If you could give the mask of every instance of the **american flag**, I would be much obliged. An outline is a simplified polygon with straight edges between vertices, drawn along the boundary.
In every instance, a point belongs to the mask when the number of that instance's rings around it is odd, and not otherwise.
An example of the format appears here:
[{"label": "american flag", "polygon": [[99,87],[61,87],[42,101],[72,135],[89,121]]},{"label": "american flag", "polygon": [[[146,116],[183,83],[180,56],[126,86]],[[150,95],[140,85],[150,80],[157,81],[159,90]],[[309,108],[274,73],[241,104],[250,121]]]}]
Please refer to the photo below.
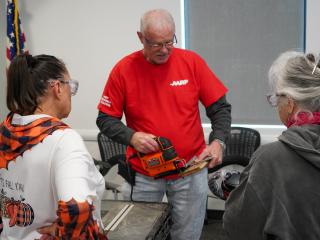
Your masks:
[{"label": "american flag", "polygon": [[26,45],[25,41],[26,41],[24,32],[21,25],[21,21],[19,16],[18,5],[18,0],[7,0],[7,47],[6,51],[7,61],[8,65],[9,65],[12,59],[17,55],[27,52]]}]

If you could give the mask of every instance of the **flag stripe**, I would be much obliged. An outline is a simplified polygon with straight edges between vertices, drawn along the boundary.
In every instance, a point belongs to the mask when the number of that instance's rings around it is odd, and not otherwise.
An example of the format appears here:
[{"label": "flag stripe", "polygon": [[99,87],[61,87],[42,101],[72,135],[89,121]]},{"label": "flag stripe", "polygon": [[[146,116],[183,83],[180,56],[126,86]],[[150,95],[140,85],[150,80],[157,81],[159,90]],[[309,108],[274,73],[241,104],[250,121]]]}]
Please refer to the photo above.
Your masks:
[{"label": "flag stripe", "polygon": [[9,65],[12,59],[17,55],[27,52],[26,43],[25,45],[26,38],[25,40],[25,35],[22,29],[22,26],[19,14],[18,1],[19,0],[7,0],[7,52],[6,50],[7,61],[8,65]]}]

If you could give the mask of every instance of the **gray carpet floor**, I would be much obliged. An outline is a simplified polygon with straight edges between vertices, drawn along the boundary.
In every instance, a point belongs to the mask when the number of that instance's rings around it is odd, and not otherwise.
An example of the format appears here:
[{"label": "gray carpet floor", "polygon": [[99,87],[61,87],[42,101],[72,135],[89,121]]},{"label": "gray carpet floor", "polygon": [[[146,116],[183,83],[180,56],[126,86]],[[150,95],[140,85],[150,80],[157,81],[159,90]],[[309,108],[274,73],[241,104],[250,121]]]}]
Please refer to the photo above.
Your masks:
[{"label": "gray carpet floor", "polygon": [[222,220],[208,219],[206,224],[204,225],[202,235],[200,240],[227,240],[227,237],[222,227]]},{"label": "gray carpet floor", "polygon": [[222,225],[222,219],[223,211],[217,210],[209,210],[207,213],[207,218],[204,225],[201,238],[200,240],[227,240],[227,237]]}]

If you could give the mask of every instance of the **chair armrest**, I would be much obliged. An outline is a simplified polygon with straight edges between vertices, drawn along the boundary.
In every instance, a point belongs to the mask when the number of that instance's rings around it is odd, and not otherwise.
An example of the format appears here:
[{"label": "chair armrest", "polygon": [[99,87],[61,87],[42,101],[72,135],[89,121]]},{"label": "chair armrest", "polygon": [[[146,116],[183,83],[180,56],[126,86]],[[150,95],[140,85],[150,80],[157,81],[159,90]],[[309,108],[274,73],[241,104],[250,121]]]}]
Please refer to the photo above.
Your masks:
[{"label": "chair armrest", "polygon": [[120,193],[120,190],[117,189],[121,186],[118,184],[113,183],[111,182],[107,182],[106,180],[105,185],[106,190],[110,190],[114,192]]},{"label": "chair armrest", "polygon": [[94,158],[93,157],[94,164],[97,166],[102,167],[108,169],[110,169],[112,167],[108,162],[100,161],[102,160],[98,160]]}]

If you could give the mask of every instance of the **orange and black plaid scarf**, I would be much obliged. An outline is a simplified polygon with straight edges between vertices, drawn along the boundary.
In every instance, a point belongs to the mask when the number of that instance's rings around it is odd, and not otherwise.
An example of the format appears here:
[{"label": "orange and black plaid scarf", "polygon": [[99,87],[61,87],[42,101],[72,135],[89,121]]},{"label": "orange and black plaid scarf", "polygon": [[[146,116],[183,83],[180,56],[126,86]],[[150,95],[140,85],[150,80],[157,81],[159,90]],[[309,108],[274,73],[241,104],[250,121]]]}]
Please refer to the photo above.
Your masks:
[{"label": "orange and black plaid scarf", "polygon": [[78,202],[72,198],[69,202],[59,201],[57,213],[58,217],[57,223],[56,238],[54,239],[67,240],[71,239],[84,240],[108,240],[107,236],[106,236],[99,232],[99,228],[96,221],[93,218],[92,213],[95,209],[93,205],[88,203],[88,201],[82,202]]},{"label": "orange and black plaid scarf", "polygon": [[11,112],[0,126],[0,168],[7,168],[9,162],[13,160],[22,155],[25,151],[30,149],[37,144],[43,141],[44,138],[51,134],[56,130],[69,128],[69,126],[59,120],[59,119],[51,117],[46,117],[38,119],[25,125],[15,125],[11,123],[13,115]]}]

